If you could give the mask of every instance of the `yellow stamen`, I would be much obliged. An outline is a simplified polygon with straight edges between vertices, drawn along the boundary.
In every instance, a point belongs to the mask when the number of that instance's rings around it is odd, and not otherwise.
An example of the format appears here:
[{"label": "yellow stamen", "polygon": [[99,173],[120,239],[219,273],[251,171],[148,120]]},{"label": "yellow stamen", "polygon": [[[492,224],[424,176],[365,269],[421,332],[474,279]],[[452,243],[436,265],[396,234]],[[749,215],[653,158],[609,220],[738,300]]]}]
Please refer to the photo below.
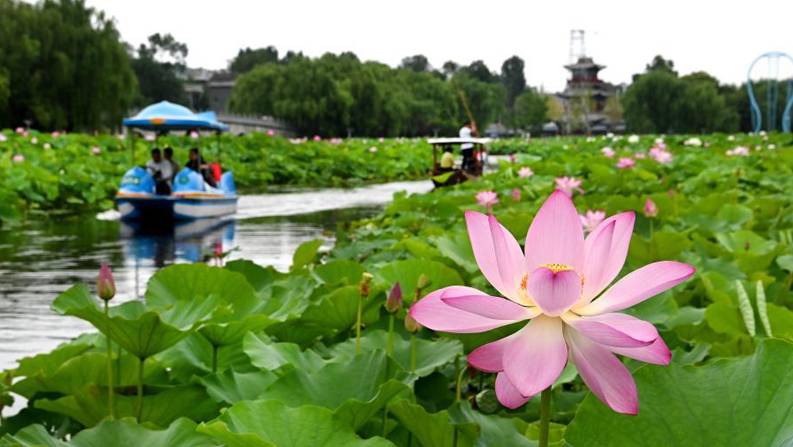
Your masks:
[{"label": "yellow stamen", "polygon": [[558,273],[564,271],[569,271],[573,270],[573,267],[563,264],[551,263],[553,264],[544,264],[540,266],[543,267],[547,268],[553,272],[554,273]]}]

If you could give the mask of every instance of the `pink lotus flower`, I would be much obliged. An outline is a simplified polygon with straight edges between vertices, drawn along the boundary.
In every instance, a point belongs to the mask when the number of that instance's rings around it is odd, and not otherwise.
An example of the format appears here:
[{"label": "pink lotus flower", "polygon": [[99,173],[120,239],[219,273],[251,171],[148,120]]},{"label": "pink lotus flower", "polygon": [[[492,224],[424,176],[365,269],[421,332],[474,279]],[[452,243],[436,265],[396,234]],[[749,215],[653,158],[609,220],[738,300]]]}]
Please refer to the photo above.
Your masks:
[{"label": "pink lotus flower", "polygon": [[51,133],[51,137],[54,138],[58,138],[60,136],[60,132],[56,131],[54,131]]},{"label": "pink lotus flower", "polygon": [[198,139],[200,135],[199,134],[197,131],[191,131],[189,135],[190,138],[193,139]]},{"label": "pink lotus flower", "polygon": [[496,192],[490,191],[481,191],[476,194],[476,199],[478,204],[487,208],[490,213],[492,211],[492,207],[499,202],[498,196]]},{"label": "pink lotus flower", "polygon": [[15,130],[16,133],[21,135],[26,133],[26,130],[22,127],[17,127]]},{"label": "pink lotus flower", "polygon": [[665,149],[665,146],[657,145],[649,150],[649,154],[651,158],[652,158],[659,163],[663,164],[667,164],[671,162],[673,157],[672,154]]},{"label": "pink lotus flower", "polygon": [[521,200],[521,190],[518,188],[514,188],[511,193],[511,198],[512,196],[513,201],[518,202]]},{"label": "pink lotus flower", "polygon": [[615,152],[612,148],[608,147],[604,147],[601,149],[601,153],[608,158],[610,158],[614,157],[616,153]]},{"label": "pink lotus flower", "polygon": [[145,141],[155,141],[156,138],[154,134],[146,134],[144,138]]},{"label": "pink lotus flower", "polygon": [[510,162],[514,164],[515,163],[517,162],[517,157],[515,153],[511,153],[510,155],[509,153],[509,158]]},{"label": "pink lotus flower", "polygon": [[583,191],[580,187],[582,180],[572,177],[559,177],[555,179],[555,183],[558,190],[562,191],[563,193],[569,197],[572,197],[573,193],[576,192],[583,193]]},{"label": "pink lotus flower", "polygon": [[618,160],[618,162],[616,165],[617,168],[622,169],[630,169],[634,167],[636,163],[632,158],[628,157],[623,157]]},{"label": "pink lotus flower", "polygon": [[91,149],[91,153],[94,155],[100,155],[102,151],[101,152],[101,148],[97,146],[93,146]]},{"label": "pink lotus flower", "polygon": [[378,142],[382,143],[383,142],[386,140],[382,137],[380,137],[379,139],[378,137]]},{"label": "pink lotus flower", "polygon": [[373,146],[368,149],[368,151],[371,153],[376,153],[378,152],[378,148],[375,146]]},{"label": "pink lotus flower", "polygon": [[637,159],[646,159],[647,155],[646,153],[642,152],[638,152],[634,154],[634,158]]},{"label": "pink lotus flower", "polygon": [[32,145],[33,143],[34,145],[38,143],[38,139],[36,137],[32,137],[30,141]]},{"label": "pink lotus flower", "polygon": [[17,154],[13,156],[12,161],[15,163],[22,163],[26,160],[25,159],[24,155],[20,154]]},{"label": "pink lotus flower", "polygon": [[51,149],[51,144],[49,143],[44,143],[43,145],[43,149],[47,150]]},{"label": "pink lotus flower", "polygon": [[656,217],[658,213],[658,209],[656,204],[649,198],[647,198],[643,209],[643,212],[647,218],[652,218]]},{"label": "pink lotus flower", "polygon": [[589,210],[584,214],[579,216],[584,230],[586,233],[590,233],[595,230],[600,223],[604,220],[606,216],[604,211],[600,210]]},{"label": "pink lotus flower", "polygon": [[321,141],[321,137],[318,135],[314,135],[313,140],[314,141]]},{"label": "pink lotus flower", "polygon": [[499,401],[508,408],[517,408],[556,381],[569,359],[594,394],[615,411],[632,415],[638,412],[637,388],[630,372],[614,353],[654,364],[667,365],[671,359],[671,353],[652,324],[620,312],[688,279],[696,271],[692,266],[672,261],[663,261],[650,264],[628,274],[609,287],[622,268],[626,258],[635,219],[634,212],[625,212],[606,218],[585,240],[578,214],[570,198],[557,190],[548,198],[536,215],[528,231],[524,254],[515,238],[494,217],[471,211],[465,215],[469,236],[477,263],[484,276],[506,299],[490,296],[474,288],[459,286],[446,287],[431,293],[411,307],[409,315],[424,326],[437,331],[457,333],[477,333],[528,320],[528,324],[510,336],[479,347],[468,355],[469,364],[482,371],[496,373],[495,389]]},{"label": "pink lotus flower", "polygon": [[733,149],[729,150],[728,150],[724,153],[728,156],[741,156],[745,157],[750,155],[750,151],[749,148],[742,146],[738,146]]},{"label": "pink lotus flower", "polygon": [[527,167],[522,167],[518,172],[519,177],[522,178],[526,178],[530,177],[534,175],[534,173],[531,168]]},{"label": "pink lotus flower", "polygon": [[268,129],[266,133],[266,135],[271,137],[275,135],[275,133],[272,129]]},{"label": "pink lotus flower", "polygon": [[0,133],[0,142],[4,142],[7,141],[7,137],[2,133]]}]

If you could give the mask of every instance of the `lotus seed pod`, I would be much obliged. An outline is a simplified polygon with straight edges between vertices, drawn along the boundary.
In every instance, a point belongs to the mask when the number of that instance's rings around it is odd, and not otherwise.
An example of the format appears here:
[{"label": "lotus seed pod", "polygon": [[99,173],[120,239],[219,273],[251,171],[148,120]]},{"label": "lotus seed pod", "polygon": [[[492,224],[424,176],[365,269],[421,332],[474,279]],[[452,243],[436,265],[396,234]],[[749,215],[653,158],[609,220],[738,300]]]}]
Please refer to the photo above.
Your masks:
[{"label": "lotus seed pod", "polygon": [[373,277],[372,273],[364,272],[359,286],[359,292],[362,297],[368,297],[370,292],[370,285]]},{"label": "lotus seed pod", "polygon": [[422,273],[418,278],[416,288],[419,289],[424,289],[430,285],[431,281],[426,275]]},{"label": "lotus seed pod", "polygon": [[415,333],[419,331],[422,327],[416,320],[412,318],[410,314],[408,313],[405,317],[404,322],[404,326],[407,331],[411,333]]}]

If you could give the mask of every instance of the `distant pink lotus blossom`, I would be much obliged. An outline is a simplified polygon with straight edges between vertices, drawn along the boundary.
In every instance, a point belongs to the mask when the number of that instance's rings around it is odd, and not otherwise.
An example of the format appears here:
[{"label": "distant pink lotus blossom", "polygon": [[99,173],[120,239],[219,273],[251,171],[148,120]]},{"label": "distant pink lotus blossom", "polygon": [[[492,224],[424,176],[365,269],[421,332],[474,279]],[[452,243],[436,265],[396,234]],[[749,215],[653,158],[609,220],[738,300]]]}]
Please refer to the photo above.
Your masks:
[{"label": "distant pink lotus blossom", "polygon": [[102,151],[100,147],[96,146],[93,146],[91,149],[91,153],[94,155],[100,155]]},{"label": "distant pink lotus blossom", "polygon": [[32,137],[30,141],[32,145],[33,143],[34,145],[38,143],[38,141],[37,137]]},{"label": "distant pink lotus blossom", "polygon": [[21,135],[26,133],[26,132],[25,128],[21,127],[17,127],[15,130],[16,133]]},{"label": "distant pink lotus blossom", "polygon": [[480,346],[468,355],[468,363],[478,370],[496,374],[495,389],[499,401],[508,408],[519,408],[535,395],[553,385],[569,361],[573,363],[583,380],[597,397],[616,412],[637,415],[639,406],[636,386],[629,369],[613,354],[621,355],[653,364],[666,365],[671,361],[671,353],[652,324],[621,312],[690,278],[696,272],[692,266],[674,261],[655,262],[629,273],[608,288],[623,268],[631,239],[635,216],[632,212],[621,213],[606,219],[585,239],[577,212],[569,197],[557,190],[548,198],[536,215],[528,230],[524,252],[511,233],[493,217],[472,211],[465,214],[468,232],[476,261],[483,275],[504,298],[490,296],[472,287],[452,286],[436,290],[414,304],[408,314],[422,325],[436,331],[456,333],[479,333],[521,322],[527,322],[523,328],[505,338]]},{"label": "distant pink lotus blossom", "polygon": [[496,192],[490,191],[481,191],[476,194],[476,199],[478,204],[487,208],[489,212],[492,211],[492,207],[499,202],[498,196]]},{"label": "distant pink lotus blossom", "polygon": [[378,140],[378,142],[382,143],[383,142],[386,140],[382,137],[379,137]]},{"label": "distant pink lotus blossom", "polygon": [[510,155],[509,153],[509,159],[512,164],[513,162],[513,164],[517,162],[517,155],[515,153],[511,153]]},{"label": "distant pink lotus blossom", "polygon": [[518,188],[514,188],[511,193],[511,194],[513,201],[518,202],[521,200],[521,190]]},{"label": "distant pink lotus blossom", "polygon": [[318,135],[314,135],[313,140],[314,141],[321,141],[322,138]]},{"label": "distant pink lotus blossom", "polygon": [[643,209],[643,212],[647,218],[652,218],[656,217],[658,213],[658,209],[656,204],[649,198],[647,198]]},{"label": "distant pink lotus blossom", "polygon": [[301,144],[307,141],[305,138],[292,138],[288,140],[291,142],[289,143],[296,144]]},{"label": "distant pink lotus blossom", "polygon": [[376,153],[378,152],[378,148],[376,146],[372,146],[367,150],[371,153]]},{"label": "distant pink lotus blossom", "polygon": [[622,169],[630,169],[634,167],[636,163],[635,160],[629,157],[623,157],[618,160],[618,162],[616,165],[617,168]]},{"label": "distant pink lotus blossom", "polygon": [[574,192],[578,192],[583,194],[584,191],[580,187],[582,180],[572,177],[559,177],[555,179],[556,188],[562,192],[569,197],[573,197],[572,196]]},{"label": "distant pink lotus blossom", "polygon": [[275,133],[272,129],[268,129],[266,133],[266,135],[271,137],[275,135]]},{"label": "distant pink lotus blossom", "polygon": [[534,173],[530,167],[522,167],[518,172],[519,177],[522,178],[526,178],[530,177],[534,175]]},{"label": "distant pink lotus blossom", "polygon": [[43,149],[47,150],[51,149],[51,144],[49,143],[44,143],[43,145]]},{"label": "distant pink lotus blossom", "polygon": [[647,155],[645,152],[638,152],[634,154],[634,158],[637,159],[646,159]]},{"label": "distant pink lotus blossom", "polygon": [[144,136],[145,141],[155,141],[156,138],[155,135],[152,134],[148,134]]},{"label": "distant pink lotus blossom", "polygon": [[672,154],[665,149],[665,147],[660,147],[662,146],[658,145],[649,150],[649,154],[651,158],[661,164],[667,164],[671,162],[673,158]]},{"label": "distant pink lotus blossom", "polygon": [[332,144],[337,145],[342,143],[344,141],[340,138],[332,138],[328,141]]},{"label": "distant pink lotus blossom", "polygon": [[17,154],[13,156],[12,161],[15,163],[22,163],[26,160],[25,159],[24,155],[20,154]]},{"label": "distant pink lotus blossom", "polygon": [[54,131],[51,133],[51,137],[54,138],[58,138],[60,136],[60,132],[58,131]]},{"label": "distant pink lotus blossom", "polygon": [[744,157],[750,155],[750,149],[744,146],[738,146],[733,149],[729,150],[728,150],[724,153],[728,156],[740,156]]},{"label": "distant pink lotus blossom", "polygon": [[201,136],[200,135],[197,131],[191,131],[189,135],[190,138],[193,139],[197,139]]},{"label": "distant pink lotus blossom", "polygon": [[606,216],[605,211],[599,210],[588,210],[584,214],[579,216],[584,230],[586,233],[590,233],[595,230],[600,223],[604,220]]},{"label": "distant pink lotus blossom", "polygon": [[4,142],[7,141],[7,137],[2,133],[0,133],[0,142]]},{"label": "distant pink lotus blossom", "polygon": [[608,158],[610,158],[614,157],[616,153],[615,152],[612,148],[607,146],[608,147],[604,147],[601,149],[601,153]]}]

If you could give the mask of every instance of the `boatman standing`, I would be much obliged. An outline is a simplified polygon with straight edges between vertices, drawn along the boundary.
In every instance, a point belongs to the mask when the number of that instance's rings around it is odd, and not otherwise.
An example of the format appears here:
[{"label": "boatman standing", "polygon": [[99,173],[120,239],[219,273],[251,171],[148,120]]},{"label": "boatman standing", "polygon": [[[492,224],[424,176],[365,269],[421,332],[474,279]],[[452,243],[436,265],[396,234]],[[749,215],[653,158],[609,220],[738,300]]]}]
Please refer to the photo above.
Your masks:
[{"label": "boatman standing", "polygon": [[[471,171],[474,166],[474,158],[473,153],[474,145],[471,143],[463,143],[461,146],[461,151],[463,159],[462,162],[462,169],[465,171]],[[465,122],[459,131],[459,138],[472,138],[472,127],[470,127],[468,122]]]},{"label": "boatman standing", "polygon": [[170,180],[173,176],[173,166],[168,162],[162,160],[161,152],[159,148],[154,148],[151,152],[151,158],[146,165],[146,169],[155,181],[156,189],[156,194],[171,194],[171,189]]}]

